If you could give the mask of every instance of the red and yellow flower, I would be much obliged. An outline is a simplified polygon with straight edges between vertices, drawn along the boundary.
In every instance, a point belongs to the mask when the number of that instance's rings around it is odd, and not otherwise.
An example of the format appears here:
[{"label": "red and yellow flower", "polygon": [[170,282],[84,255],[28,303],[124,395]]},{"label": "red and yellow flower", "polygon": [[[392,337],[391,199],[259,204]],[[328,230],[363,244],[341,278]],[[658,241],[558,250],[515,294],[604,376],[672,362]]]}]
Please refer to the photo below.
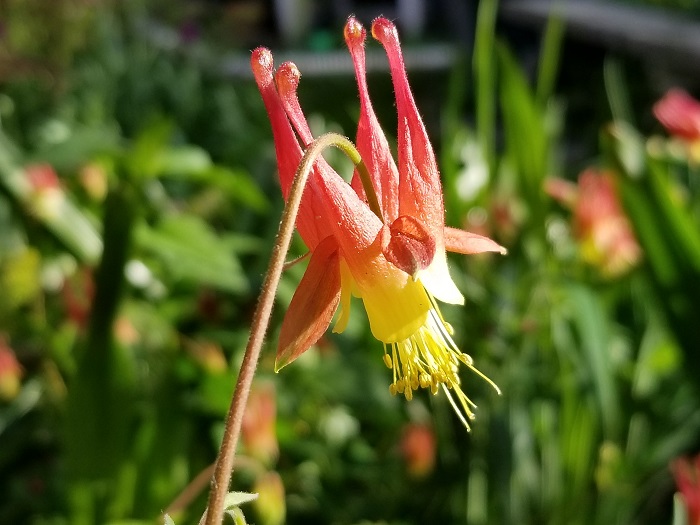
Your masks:
[{"label": "red and yellow flower", "polygon": [[625,274],[637,265],[641,259],[642,252],[630,223],[621,205],[612,174],[604,170],[589,168],[580,173],[577,185],[562,179],[553,178],[545,181],[545,191],[554,198],[573,211],[574,232],[580,244],[582,258],[591,265],[598,267],[606,277],[615,278]]},{"label": "red and yellow flower", "polygon": [[[473,417],[473,404],[460,388],[459,363],[475,371],[471,357],[459,350],[451,338],[452,328],[442,317],[436,300],[460,305],[465,301],[449,275],[445,250],[461,253],[506,252],[500,245],[485,237],[445,226],[442,190],[436,160],[408,83],[395,25],[380,17],[372,24],[372,35],[384,46],[389,60],[398,113],[398,164],[393,160],[387,140],[374,113],[367,89],[364,52],[365,30],[355,18],[348,19],[344,35],[354,63],[361,104],[356,146],[369,172],[379,210],[372,211],[357,172],[349,185],[321,158],[315,163],[304,192],[296,226],[311,253],[309,264],[285,316],[281,329],[276,368],[281,368],[298,357],[322,336],[340,309],[333,331],[342,333],[349,319],[351,295],[362,299],[373,335],[385,345],[384,361],[394,374],[390,390],[411,400],[414,391],[422,387],[436,394],[442,387],[464,424]],[[281,64],[275,72],[271,51],[259,47],[252,53],[252,68],[272,125],[282,191],[286,200],[303,151],[314,139],[296,96],[301,73],[292,62]]]}]

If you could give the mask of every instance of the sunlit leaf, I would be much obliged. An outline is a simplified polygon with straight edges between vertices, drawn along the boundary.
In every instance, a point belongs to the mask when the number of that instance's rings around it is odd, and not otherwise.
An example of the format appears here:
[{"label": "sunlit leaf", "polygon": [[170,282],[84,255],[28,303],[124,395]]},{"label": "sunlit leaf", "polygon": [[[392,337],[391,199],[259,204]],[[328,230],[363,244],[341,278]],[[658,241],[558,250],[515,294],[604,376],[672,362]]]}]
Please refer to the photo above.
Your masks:
[{"label": "sunlit leaf", "polygon": [[245,292],[248,285],[241,267],[230,246],[221,239],[201,218],[191,215],[179,215],[165,218],[154,227],[143,224],[137,229],[136,239],[141,249],[156,256],[163,264],[173,280],[212,286],[235,293]]}]

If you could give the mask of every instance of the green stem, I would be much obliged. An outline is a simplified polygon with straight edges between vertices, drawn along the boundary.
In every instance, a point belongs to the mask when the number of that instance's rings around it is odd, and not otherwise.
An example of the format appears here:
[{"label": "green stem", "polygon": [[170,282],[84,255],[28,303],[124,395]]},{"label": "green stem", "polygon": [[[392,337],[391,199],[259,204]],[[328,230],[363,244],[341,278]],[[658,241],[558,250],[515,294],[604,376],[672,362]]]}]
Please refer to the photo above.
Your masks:
[{"label": "green stem", "polygon": [[[127,185],[121,184],[109,192],[106,200],[103,227],[104,247],[100,263],[95,275],[95,292],[85,344],[80,350],[76,373],[72,378],[67,403],[66,426],[66,445],[71,483],[72,501],[74,505],[72,523],[93,523],[107,521],[105,497],[115,494],[120,462],[124,460],[129,441],[128,429],[132,421],[133,378],[129,363],[114,344],[113,327],[125,283],[124,268],[129,256],[133,226],[138,213],[133,192]],[[95,424],[86,425],[87,420]]]},{"label": "green stem", "polygon": [[372,187],[368,171],[355,147],[346,137],[333,133],[328,133],[318,138],[308,147],[299,165],[283,212],[279,230],[275,241],[269,266],[263,282],[262,289],[253,317],[250,334],[231,403],[226,419],[223,439],[215,465],[208,502],[208,509],[200,522],[206,525],[221,525],[223,517],[225,497],[228,491],[245,408],[267,329],[277,289],[294,229],[301,202],[303,191],[314,164],[326,147],[335,146],[342,150],[355,165],[362,180],[369,202],[370,208],[381,218],[381,214],[375,191]]}]

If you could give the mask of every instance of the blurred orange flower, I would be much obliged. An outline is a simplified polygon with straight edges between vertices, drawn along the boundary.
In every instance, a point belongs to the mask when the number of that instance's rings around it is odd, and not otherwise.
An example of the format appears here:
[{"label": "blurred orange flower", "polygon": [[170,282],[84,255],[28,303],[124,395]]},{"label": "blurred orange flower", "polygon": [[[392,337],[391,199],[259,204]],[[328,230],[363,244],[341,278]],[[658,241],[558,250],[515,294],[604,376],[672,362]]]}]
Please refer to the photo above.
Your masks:
[{"label": "blurred orange flower", "polygon": [[550,179],[545,182],[545,191],[565,206],[573,210],[574,216],[574,232],[580,243],[582,257],[589,263],[597,267],[608,277],[616,277],[625,273],[635,266],[641,258],[641,250],[630,224],[620,204],[613,178],[610,173],[591,168],[584,171],[579,177],[578,185],[561,179]]},{"label": "blurred orange flower", "polygon": [[436,457],[436,439],[433,429],[429,425],[412,423],[404,428],[401,440],[401,452],[405,462],[409,475],[416,478],[426,477],[434,468]]},{"label": "blurred orange flower", "polygon": [[242,443],[248,455],[258,460],[268,467],[276,461],[279,454],[279,450],[276,432],[276,392],[273,384],[269,382],[254,383],[251,390],[243,419],[241,433]]}]

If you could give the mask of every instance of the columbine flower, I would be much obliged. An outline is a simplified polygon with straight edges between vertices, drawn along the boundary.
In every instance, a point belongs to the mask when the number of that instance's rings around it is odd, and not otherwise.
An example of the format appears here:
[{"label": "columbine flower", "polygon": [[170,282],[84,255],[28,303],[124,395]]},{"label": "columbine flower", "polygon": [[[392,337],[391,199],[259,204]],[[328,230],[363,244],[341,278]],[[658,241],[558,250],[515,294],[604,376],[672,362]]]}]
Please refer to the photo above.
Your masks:
[{"label": "columbine flower", "polygon": [[671,465],[671,469],[675,478],[677,486],[684,500],[688,516],[688,525],[700,525],[700,454],[693,459],[687,458],[680,458],[675,460]]},{"label": "columbine flower", "polygon": [[700,163],[700,102],[681,89],[676,88],[668,91],[653,107],[653,113],[659,121],[668,131],[671,135],[680,139],[686,144],[689,157],[695,161]]},{"label": "columbine flower", "polygon": [[580,242],[581,254],[585,261],[600,268],[603,274],[608,277],[617,277],[627,272],[638,263],[641,257],[641,250],[628,220],[619,202],[613,179],[609,173],[588,168],[579,177],[578,185],[559,179],[551,179],[546,182],[545,189],[551,196],[573,210],[575,235]]},{"label": "columbine flower", "polygon": [[[348,185],[322,158],[314,165],[302,201],[296,226],[311,253],[310,262],[290,305],[282,325],[276,366],[278,370],[298,357],[323,335],[340,305],[334,332],[343,332],[349,319],[351,294],[362,299],[373,335],[385,345],[384,362],[393,371],[392,394],[403,394],[409,401],[420,387],[436,393],[442,388],[466,427],[468,418],[473,418],[472,403],[460,388],[459,363],[475,371],[471,357],[459,350],[451,338],[452,328],[442,317],[436,300],[462,305],[463,298],[448,273],[445,250],[461,253],[506,252],[500,245],[485,237],[445,226],[442,191],[435,157],[408,85],[396,29],[386,18],[373,21],[372,35],[381,42],[388,54],[398,111],[398,165],[394,162],[385,136],[378,123],[369,98],[365,76],[364,49],[365,29],[352,17],[345,26],[345,38],[353,59],[360,95],[361,110],[356,145],[368,169],[380,209],[378,213],[373,212],[357,175]],[[272,124],[283,196],[287,196],[302,153],[300,142],[308,146],[314,139],[295,95],[301,75],[293,63],[284,63],[274,72],[271,51],[260,47],[253,52],[252,68]]]}]

